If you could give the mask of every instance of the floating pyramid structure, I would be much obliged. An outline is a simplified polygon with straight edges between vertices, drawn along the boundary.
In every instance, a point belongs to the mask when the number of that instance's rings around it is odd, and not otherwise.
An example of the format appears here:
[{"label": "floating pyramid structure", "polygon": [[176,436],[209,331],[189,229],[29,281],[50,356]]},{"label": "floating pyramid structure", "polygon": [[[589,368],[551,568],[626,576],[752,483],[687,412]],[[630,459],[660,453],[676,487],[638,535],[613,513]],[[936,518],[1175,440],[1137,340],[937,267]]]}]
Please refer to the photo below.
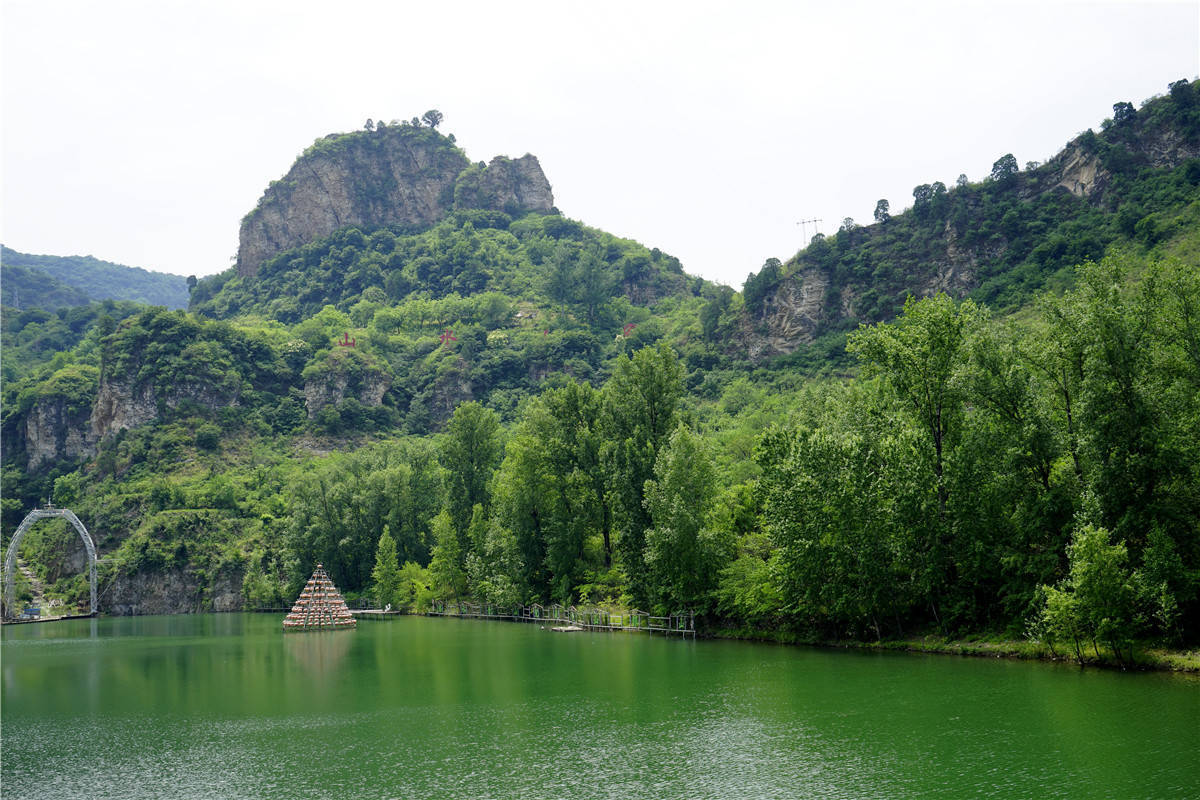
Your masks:
[{"label": "floating pyramid structure", "polygon": [[284,630],[304,631],[315,630],[352,629],[356,627],[356,621],[350,612],[343,598],[326,573],[321,564],[317,564],[316,569],[283,623]]}]

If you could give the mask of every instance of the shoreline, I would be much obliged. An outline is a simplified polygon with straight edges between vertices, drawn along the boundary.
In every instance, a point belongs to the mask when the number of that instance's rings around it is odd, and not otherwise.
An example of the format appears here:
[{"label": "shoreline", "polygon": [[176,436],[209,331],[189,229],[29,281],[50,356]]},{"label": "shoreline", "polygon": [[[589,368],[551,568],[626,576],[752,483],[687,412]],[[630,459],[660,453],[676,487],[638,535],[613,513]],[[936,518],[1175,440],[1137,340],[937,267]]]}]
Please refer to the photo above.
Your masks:
[{"label": "shoreline", "polygon": [[[982,636],[971,638],[949,638],[934,634],[877,641],[809,638],[791,631],[738,628],[697,628],[695,636],[702,639],[756,642],[789,646],[803,646],[829,649],[904,652],[979,658],[998,658],[1041,661],[1087,668],[1125,671],[1166,672],[1200,677],[1200,650],[1174,650],[1158,647],[1135,648],[1133,663],[1123,664],[1113,659],[1106,648],[1100,648],[1100,658],[1090,651],[1079,664],[1068,649],[1053,649],[1041,642]],[[356,617],[380,620],[391,617],[414,616],[469,619],[486,619],[475,615],[435,614],[399,609],[386,612],[376,609],[358,609]],[[3,620],[5,625],[115,616],[100,613],[71,615],[33,620]],[[189,613],[286,613],[286,609],[242,609],[219,612],[207,611]],[[506,621],[521,621],[508,617],[490,617]]]},{"label": "shoreline", "polygon": [[1200,675],[1200,650],[1170,650],[1158,647],[1135,649],[1133,663],[1122,664],[1111,657],[1106,648],[1101,648],[1099,658],[1091,651],[1080,664],[1070,652],[1060,647],[1054,650],[1042,642],[996,638],[949,638],[933,634],[917,637],[877,641],[811,639],[788,631],[765,631],[749,629],[711,629],[700,631],[701,637],[708,638],[828,648],[920,653],[980,658],[999,658],[1042,661],[1076,666],[1080,668],[1095,668],[1125,671],[1154,671],[1181,674]]}]

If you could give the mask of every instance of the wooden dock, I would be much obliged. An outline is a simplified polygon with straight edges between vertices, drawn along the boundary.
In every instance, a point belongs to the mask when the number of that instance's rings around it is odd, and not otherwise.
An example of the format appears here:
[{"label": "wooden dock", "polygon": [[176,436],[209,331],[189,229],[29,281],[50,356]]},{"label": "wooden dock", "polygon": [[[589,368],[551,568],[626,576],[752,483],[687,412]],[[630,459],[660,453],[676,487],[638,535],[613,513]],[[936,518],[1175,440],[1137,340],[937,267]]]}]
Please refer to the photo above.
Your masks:
[{"label": "wooden dock", "polygon": [[25,624],[42,623],[67,620],[96,618],[99,614],[95,613],[78,613],[76,614],[70,614],[54,616],[20,618],[5,618],[1,621],[4,625]]},{"label": "wooden dock", "polygon": [[597,607],[582,607],[556,605],[544,606],[537,604],[512,608],[502,608],[486,604],[471,603],[435,602],[425,614],[431,616],[491,619],[540,624],[551,629],[573,627],[586,631],[623,632],[638,632],[696,638],[694,613],[690,612],[679,612],[665,616],[651,615],[638,609],[622,612],[615,612]]},{"label": "wooden dock", "polygon": [[350,613],[355,617],[361,619],[382,619],[408,615],[404,612],[395,610],[373,609],[350,609]]}]

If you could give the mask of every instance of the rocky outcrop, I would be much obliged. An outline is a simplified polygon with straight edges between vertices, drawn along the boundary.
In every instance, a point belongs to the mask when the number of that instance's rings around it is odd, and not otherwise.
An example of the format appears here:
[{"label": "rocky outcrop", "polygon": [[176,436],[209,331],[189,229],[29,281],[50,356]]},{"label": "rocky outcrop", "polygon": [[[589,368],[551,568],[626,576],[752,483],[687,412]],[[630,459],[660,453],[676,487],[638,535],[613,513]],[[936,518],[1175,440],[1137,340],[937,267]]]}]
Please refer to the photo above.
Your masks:
[{"label": "rocky outcrop", "polygon": [[501,210],[512,214],[532,210],[548,212],[554,204],[551,189],[536,157],[527,154],[516,160],[497,155],[486,167],[479,166],[463,171],[456,180],[454,201],[456,208]]},{"label": "rocky outcrop", "polygon": [[243,572],[239,569],[228,569],[219,572],[213,579],[208,590],[208,595],[204,604],[207,608],[215,612],[225,612],[241,610],[244,606],[244,600],[242,594]]},{"label": "rocky outcrop", "polygon": [[321,409],[327,406],[336,406],[348,397],[354,397],[365,407],[379,407],[382,403],[382,399],[390,385],[390,380],[385,374],[367,378],[351,391],[349,378],[343,374],[329,376],[324,379],[306,381],[304,389],[306,406],[309,419],[314,418]]},{"label": "rocky outcrop", "polygon": [[740,331],[743,346],[750,359],[756,362],[771,356],[790,353],[813,340],[825,310],[825,295],[829,285],[828,277],[815,269],[807,269],[783,280],[773,293],[764,298],[762,311],[756,318],[743,317]]},{"label": "rocky outcrop", "polygon": [[307,150],[282,179],[271,183],[256,207],[242,220],[237,263],[238,275],[253,276],[264,262],[284,251],[332,234],[342,227],[424,226],[437,222],[455,208],[474,208],[513,212],[550,211],[553,203],[551,188],[536,158],[530,154],[516,160],[498,157],[488,166],[472,165],[452,141],[429,128],[396,125],[350,134],[326,136]]},{"label": "rocky outcrop", "polygon": [[33,470],[44,464],[63,459],[77,459],[94,455],[97,438],[90,424],[89,408],[72,409],[68,401],[61,397],[43,397],[36,401],[25,418],[25,447],[27,458],[27,468]]},{"label": "rocky outcrop", "polygon": [[945,256],[932,261],[933,272],[920,282],[913,293],[925,298],[942,292],[961,299],[976,286],[980,264],[998,258],[1003,252],[1006,244],[1002,242],[992,243],[979,248],[964,247],[953,224],[947,220],[943,230],[943,238],[945,245]]},{"label": "rocky outcrop", "polygon": [[153,397],[153,386],[146,383],[137,388],[131,383],[112,379],[106,376],[101,382],[96,401],[91,416],[91,427],[96,437],[101,440],[121,430],[131,429],[152,421],[157,415],[157,405]]},{"label": "rocky outcrop", "polygon": [[450,420],[455,409],[461,404],[475,399],[472,383],[470,379],[468,366],[462,358],[455,358],[453,364],[447,369],[440,369],[437,377],[430,389],[429,406],[430,415],[435,427],[440,427]]},{"label": "rocky outcrop", "polygon": [[1155,168],[1173,168],[1191,159],[1200,158],[1200,138],[1189,138],[1177,129],[1170,127],[1160,127],[1144,132],[1132,141],[1130,149],[1143,156]]},{"label": "rocky outcrop", "polygon": [[199,581],[195,574],[182,569],[164,570],[143,570],[131,575],[117,575],[113,580],[110,588],[101,600],[101,611],[116,616],[129,616],[163,614],[197,613],[202,610],[202,593]]},{"label": "rocky outcrop", "polygon": [[159,386],[149,381],[134,383],[106,375],[102,377],[90,420],[93,440],[98,441],[125,429],[132,429],[158,418],[160,405],[168,409],[175,409],[186,402],[210,409],[237,406],[240,398],[236,389],[229,390],[201,381],[175,383],[169,386]]},{"label": "rocky outcrop", "polygon": [[322,408],[336,405],[351,397],[366,407],[377,407],[381,405],[383,397],[391,385],[391,377],[382,365],[356,350],[336,348],[329,353],[324,362],[309,367],[304,373],[304,392],[308,418],[313,420]]},{"label": "rocky outcrop", "polygon": [[94,455],[96,439],[89,423],[89,417],[100,374],[95,367],[74,364],[63,367],[34,387],[18,406],[22,409],[5,420],[2,445],[11,456],[15,451],[23,451],[28,470],[63,459],[75,459]]},{"label": "rocky outcrop", "polygon": [[1101,167],[1098,156],[1084,152],[1080,147],[1069,148],[1063,155],[1064,166],[1055,185],[1062,188],[1079,197],[1090,197],[1106,182],[1109,176]]},{"label": "rocky outcrop", "polygon": [[244,607],[241,592],[242,575],[240,571],[230,570],[217,573],[209,586],[205,585],[199,574],[185,569],[170,569],[142,570],[131,575],[119,574],[113,579],[111,586],[101,598],[101,611],[116,616],[198,613],[212,611],[236,611]]}]

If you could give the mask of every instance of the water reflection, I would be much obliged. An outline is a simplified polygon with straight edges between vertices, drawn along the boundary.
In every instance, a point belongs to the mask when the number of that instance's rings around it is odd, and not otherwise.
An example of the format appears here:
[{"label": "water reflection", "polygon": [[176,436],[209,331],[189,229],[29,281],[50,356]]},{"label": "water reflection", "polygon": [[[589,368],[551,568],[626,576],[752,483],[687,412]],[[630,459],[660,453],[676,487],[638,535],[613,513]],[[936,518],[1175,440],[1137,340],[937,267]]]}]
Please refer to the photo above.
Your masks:
[{"label": "water reflection", "polygon": [[148,620],[93,620],[49,631],[4,631],[2,712],[6,746],[2,765],[4,798],[195,797],[316,798],[328,794],[349,797],[772,797],[1183,796],[1200,782],[1200,694],[1195,683],[1164,676],[1122,675],[1018,663],[840,652],[607,634],[553,634],[528,625],[414,618],[365,622],[355,631],[282,633],[278,617],[257,614]]},{"label": "water reflection", "polygon": [[339,631],[314,631],[282,633],[281,635],[288,653],[314,677],[327,678],[337,673],[352,645],[356,631],[351,630]]}]

